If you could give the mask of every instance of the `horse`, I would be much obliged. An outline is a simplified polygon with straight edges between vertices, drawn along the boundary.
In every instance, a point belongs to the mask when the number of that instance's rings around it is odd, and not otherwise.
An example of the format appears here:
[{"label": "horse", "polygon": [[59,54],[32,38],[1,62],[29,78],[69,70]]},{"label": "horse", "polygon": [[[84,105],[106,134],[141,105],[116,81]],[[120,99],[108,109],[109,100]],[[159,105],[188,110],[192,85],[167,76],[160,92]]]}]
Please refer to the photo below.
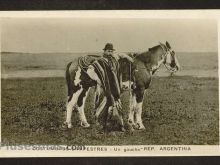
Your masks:
[{"label": "horse", "polygon": [[[142,106],[146,89],[148,89],[153,75],[163,63],[167,69],[173,73],[179,70],[180,66],[177,58],[175,53],[172,49],[167,40],[165,44],[160,43],[160,44],[151,48],[145,52],[133,54],[134,55],[128,54],[133,57],[134,61],[132,64],[125,59],[119,60],[120,78],[119,82],[130,90],[130,108],[128,118],[128,124],[131,129],[145,129],[142,120]],[[67,64],[66,77],[68,89],[68,96],[67,111],[66,120],[64,123],[68,129],[72,127],[71,121],[72,111],[76,107],[78,110],[81,122],[81,126],[86,127],[90,127],[85,116],[84,109],[85,100],[87,96],[89,89],[94,85],[96,89],[95,96],[95,117],[98,118],[101,113],[108,102],[105,93],[102,99],[100,99],[101,94],[103,94],[103,83],[101,83],[100,76],[98,76],[98,71],[90,65],[98,59],[93,59],[88,62],[83,70],[83,66],[80,67],[79,63],[74,65],[71,63]],[[123,129],[123,123],[122,118],[119,114],[120,118],[122,127]],[[115,106],[108,105],[110,110]],[[121,104],[119,99],[118,106]]]},{"label": "horse", "polygon": [[[78,61],[73,61],[68,64],[66,70],[66,78],[68,94],[67,100],[66,113],[66,120],[64,123],[63,127],[72,128],[71,119],[73,109],[78,110],[81,123],[80,124],[81,126],[87,128],[91,126],[87,121],[84,111],[85,101],[87,97],[89,91],[91,87],[96,86],[95,108],[97,113],[101,113],[105,107],[110,111],[116,108],[121,110],[120,92],[120,88],[118,82],[113,83],[114,81],[110,84],[110,80],[114,79],[118,80],[120,76],[119,67],[119,63],[114,57],[112,60],[116,69],[115,72],[117,72],[116,75],[112,73],[112,68],[109,64],[109,61],[105,58],[101,56],[95,55],[89,55],[78,58]],[[99,102],[101,98],[101,93],[104,93],[103,101]],[[105,113],[105,119],[106,121],[109,114]],[[120,116],[121,125],[123,125],[123,120]]]},{"label": "horse", "polygon": [[[168,69],[171,73],[172,74],[180,69],[180,67],[175,51],[173,51],[169,43],[168,44],[167,40],[165,44],[159,43],[161,44],[151,48],[150,47],[148,51],[142,53],[136,54],[134,58],[132,77],[133,77],[132,82],[133,86],[131,90],[130,99],[130,108],[128,118],[128,123],[131,127],[133,130],[133,128],[141,130],[146,128],[144,127],[142,120],[142,107],[144,98],[144,94],[147,89],[149,88],[152,78],[152,77],[162,64]],[[124,67],[128,66],[128,64],[124,66]]]}]

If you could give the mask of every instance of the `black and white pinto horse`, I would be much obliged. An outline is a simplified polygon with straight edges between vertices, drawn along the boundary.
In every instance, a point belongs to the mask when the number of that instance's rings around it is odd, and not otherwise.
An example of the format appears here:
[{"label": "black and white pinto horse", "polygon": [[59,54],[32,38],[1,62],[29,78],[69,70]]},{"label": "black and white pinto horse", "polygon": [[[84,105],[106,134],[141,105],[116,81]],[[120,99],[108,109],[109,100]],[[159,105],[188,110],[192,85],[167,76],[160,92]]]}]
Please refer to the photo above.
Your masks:
[{"label": "black and white pinto horse", "polygon": [[[134,62],[131,64],[127,59],[123,59],[119,60],[119,70],[121,78],[118,82],[122,82],[119,87],[126,86],[131,90],[130,99],[130,108],[128,118],[128,124],[130,128],[141,129],[145,129],[142,120],[142,108],[144,97],[145,90],[148,88],[151,82],[152,76],[158,69],[163,63],[167,69],[173,73],[179,70],[180,66],[177,58],[175,53],[168,42],[164,44],[161,43],[145,52],[132,55]],[[104,94],[104,98],[100,99],[100,95],[106,90],[102,90],[104,84],[100,79],[100,74],[97,70],[92,63],[97,60],[95,59],[88,62],[87,65],[79,65],[80,62],[72,62],[67,65],[66,76],[67,83],[68,89],[68,100],[67,105],[66,120],[63,125],[70,129],[72,127],[71,120],[73,108],[78,110],[82,128],[83,127],[90,127],[90,125],[87,121],[84,111],[85,102],[89,89],[94,86],[96,87],[95,97],[95,116],[97,119],[107,103],[108,105],[108,110],[115,106],[120,108],[121,105],[120,98],[114,102],[114,106],[112,102],[108,103],[107,95]],[[122,120],[122,116],[118,119]],[[123,125],[123,121],[121,121],[122,126]]]}]

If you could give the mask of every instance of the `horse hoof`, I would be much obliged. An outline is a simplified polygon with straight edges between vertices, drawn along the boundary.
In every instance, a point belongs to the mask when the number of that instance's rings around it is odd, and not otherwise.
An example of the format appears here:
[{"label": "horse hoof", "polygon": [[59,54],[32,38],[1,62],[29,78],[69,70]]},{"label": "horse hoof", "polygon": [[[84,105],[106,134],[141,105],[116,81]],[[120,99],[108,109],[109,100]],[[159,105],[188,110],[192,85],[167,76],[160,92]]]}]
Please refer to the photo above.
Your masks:
[{"label": "horse hoof", "polygon": [[141,123],[136,123],[135,128],[138,130],[145,130],[145,126]]},{"label": "horse hoof", "polygon": [[64,122],[61,127],[62,127],[62,129],[66,130],[72,128],[72,124],[68,124],[67,122]]},{"label": "horse hoof", "polygon": [[130,127],[131,128],[135,128],[136,124],[135,126],[134,120],[133,122],[130,118],[128,121],[129,128]]},{"label": "horse hoof", "polygon": [[132,126],[131,124],[132,129],[138,129],[138,126],[137,125],[133,123]]},{"label": "horse hoof", "polygon": [[145,130],[147,128],[143,127],[139,127],[138,131],[139,130]]},{"label": "horse hoof", "polygon": [[81,126],[84,128],[89,128],[90,126],[90,124],[81,122]]},{"label": "horse hoof", "polygon": [[69,130],[70,129],[73,127],[72,124],[68,124],[67,126]]}]

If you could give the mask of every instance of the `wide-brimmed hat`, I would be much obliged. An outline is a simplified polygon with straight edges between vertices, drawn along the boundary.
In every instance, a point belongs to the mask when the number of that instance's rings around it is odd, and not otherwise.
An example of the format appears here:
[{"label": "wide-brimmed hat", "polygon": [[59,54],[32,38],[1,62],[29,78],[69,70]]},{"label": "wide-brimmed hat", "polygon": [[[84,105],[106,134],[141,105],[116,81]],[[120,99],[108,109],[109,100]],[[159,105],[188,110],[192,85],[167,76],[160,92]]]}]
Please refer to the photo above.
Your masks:
[{"label": "wide-brimmed hat", "polygon": [[112,51],[116,50],[113,48],[113,44],[112,43],[108,43],[104,46],[106,47],[102,50],[114,50]]}]

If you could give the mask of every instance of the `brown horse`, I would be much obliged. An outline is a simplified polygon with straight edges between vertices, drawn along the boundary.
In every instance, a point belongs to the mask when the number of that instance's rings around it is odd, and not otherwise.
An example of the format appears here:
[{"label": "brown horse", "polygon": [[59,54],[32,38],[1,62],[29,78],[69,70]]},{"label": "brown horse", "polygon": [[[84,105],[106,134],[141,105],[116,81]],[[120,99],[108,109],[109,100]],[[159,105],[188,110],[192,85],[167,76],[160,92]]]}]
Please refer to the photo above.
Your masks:
[{"label": "brown horse", "polygon": [[[121,77],[120,83],[122,80],[121,86],[127,86],[131,90],[130,99],[131,103],[128,120],[128,124],[133,128],[140,129],[145,129],[142,120],[142,107],[144,96],[145,90],[149,87],[151,80],[152,76],[159,67],[163,64],[167,67],[166,68],[172,72],[176,72],[180,68],[175,52],[171,48],[170,44],[167,41],[165,45],[161,43],[154,47],[149,49],[149,51],[133,55],[134,61],[131,65],[131,63],[125,59],[119,60],[119,70]],[[80,67],[79,63],[74,65],[73,63],[68,64],[66,72],[66,76],[68,88],[68,94],[67,113],[66,120],[64,124],[66,127],[71,128],[72,126],[71,121],[72,111],[74,108],[78,110],[81,122],[81,126],[86,127],[90,126],[88,123],[84,113],[84,108],[85,100],[89,90],[92,86],[96,86],[95,103],[95,115],[97,119],[107,104],[108,110],[113,109],[114,105],[109,104],[107,95],[104,93],[102,100],[100,97],[103,92],[103,83],[101,82],[99,74],[97,70],[92,64],[95,60],[91,60],[86,67]],[[123,129],[123,121],[121,116],[119,116],[120,122]]]},{"label": "brown horse", "polygon": [[[132,77],[132,83],[133,85],[130,97],[130,109],[128,117],[128,121],[129,125],[133,128],[140,129],[145,129],[145,126],[143,125],[142,118],[142,107],[144,98],[144,94],[146,90],[149,86],[151,82],[152,76],[163,63],[167,69],[173,73],[174,72],[178,71],[180,67],[178,60],[175,53],[171,48],[170,44],[167,41],[166,44],[161,44],[159,45],[149,49],[149,51],[138,54],[135,55],[134,59]],[[127,66],[129,65],[124,65]]]}]

